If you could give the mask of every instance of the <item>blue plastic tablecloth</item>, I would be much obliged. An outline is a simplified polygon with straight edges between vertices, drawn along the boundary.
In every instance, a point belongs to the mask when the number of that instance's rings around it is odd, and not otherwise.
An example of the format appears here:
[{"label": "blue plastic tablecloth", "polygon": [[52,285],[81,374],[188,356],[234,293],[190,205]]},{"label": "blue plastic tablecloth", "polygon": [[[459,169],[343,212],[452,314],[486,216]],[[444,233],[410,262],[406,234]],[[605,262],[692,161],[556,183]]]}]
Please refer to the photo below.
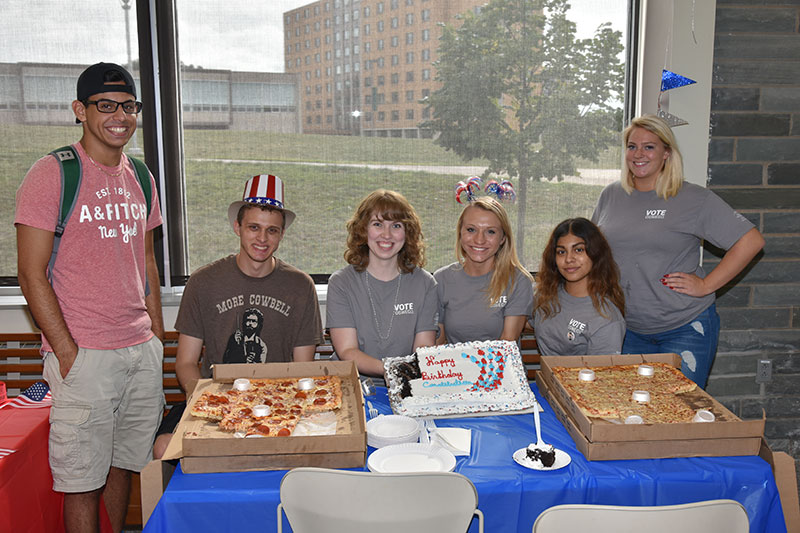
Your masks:
[{"label": "blue plastic tablecloth", "polygon": [[[541,415],[543,440],[568,453],[573,460],[566,468],[553,471],[536,471],[519,466],[512,459],[513,452],[536,440],[532,414],[436,420],[439,427],[461,427],[472,429],[472,455],[457,457],[456,471],[471,479],[479,494],[479,507],[485,515],[485,532],[529,532],[537,516],[547,508],[564,503],[587,503],[613,505],[666,505],[724,498],[740,501],[748,513],[751,532],[781,533],[786,531],[778,490],[769,464],[757,456],[715,457],[605,461],[589,461],[577,450],[573,441],[536,387],[531,385],[545,411]],[[184,474],[179,466],[144,529],[145,533],[213,531],[277,531],[276,508],[279,501],[279,485],[285,471],[195,474]],[[377,395],[370,399],[382,414],[391,414],[385,387],[378,387]],[[475,520],[470,531],[477,531]],[[285,531],[290,531],[284,516]]]}]

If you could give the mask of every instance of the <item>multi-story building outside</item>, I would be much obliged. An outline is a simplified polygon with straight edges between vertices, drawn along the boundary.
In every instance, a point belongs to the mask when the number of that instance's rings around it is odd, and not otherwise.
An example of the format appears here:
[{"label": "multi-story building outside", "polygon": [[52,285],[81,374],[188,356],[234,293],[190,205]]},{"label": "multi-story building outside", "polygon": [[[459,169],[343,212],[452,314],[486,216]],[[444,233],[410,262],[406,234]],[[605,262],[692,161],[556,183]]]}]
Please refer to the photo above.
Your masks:
[{"label": "multi-story building outside", "polygon": [[436,89],[434,61],[442,29],[439,23],[456,24],[456,15],[480,7],[486,0],[320,0],[284,13],[285,54],[286,72],[297,74],[300,80],[300,112],[303,133],[314,133],[414,138],[430,136],[431,132],[420,129],[419,124],[429,118],[424,99]]}]

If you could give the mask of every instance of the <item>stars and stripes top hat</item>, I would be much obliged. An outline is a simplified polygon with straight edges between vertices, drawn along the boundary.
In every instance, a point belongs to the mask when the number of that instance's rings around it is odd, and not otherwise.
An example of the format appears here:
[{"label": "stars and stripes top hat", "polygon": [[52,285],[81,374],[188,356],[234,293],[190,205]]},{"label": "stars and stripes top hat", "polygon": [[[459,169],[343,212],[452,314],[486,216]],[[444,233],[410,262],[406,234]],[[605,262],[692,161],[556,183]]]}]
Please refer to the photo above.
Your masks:
[{"label": "stars and stripes top hat", "polygon": [[285,208],[284,201],[284,186],[282,180],[276,176],[264,174],[252,177],[247,182],[244,191],[242,201],[233,202],[229,207],[228,212],[228,217],[232,227],[235,229],[235,225],[239,211],[243,205],[268,205],[280,210],[284,213],[284,229],[288,228],[294,220],[296,216],[294,212]]}]

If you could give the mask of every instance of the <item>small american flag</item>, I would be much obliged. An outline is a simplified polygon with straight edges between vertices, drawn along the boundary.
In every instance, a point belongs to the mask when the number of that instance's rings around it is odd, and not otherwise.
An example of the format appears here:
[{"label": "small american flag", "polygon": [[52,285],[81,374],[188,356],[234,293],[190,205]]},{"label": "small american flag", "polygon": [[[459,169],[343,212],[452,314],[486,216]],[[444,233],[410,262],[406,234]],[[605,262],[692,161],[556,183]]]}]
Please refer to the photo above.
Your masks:
[{"label": "small american flag", "polygon": [[49,387],[45,382],[36,382],[24,391],[17,397],[11,400],[0,408],[11,407],[26,409],[48,407],[52,405],[52,399]]}]

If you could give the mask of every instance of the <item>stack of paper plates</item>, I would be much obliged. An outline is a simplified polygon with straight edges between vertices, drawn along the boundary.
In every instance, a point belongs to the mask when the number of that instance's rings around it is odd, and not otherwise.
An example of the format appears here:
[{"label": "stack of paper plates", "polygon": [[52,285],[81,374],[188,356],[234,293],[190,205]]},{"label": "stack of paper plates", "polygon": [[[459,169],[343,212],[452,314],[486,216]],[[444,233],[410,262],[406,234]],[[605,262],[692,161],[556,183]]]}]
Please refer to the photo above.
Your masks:
[{"label": "stack of paper plates", "polygon": [[382,415],[368,421],[366,427],[368,445],[377,448],[395,444],[409,443],[418,442],[420,428],[418,422],[414,419],[406,416],[398,415]]}]

